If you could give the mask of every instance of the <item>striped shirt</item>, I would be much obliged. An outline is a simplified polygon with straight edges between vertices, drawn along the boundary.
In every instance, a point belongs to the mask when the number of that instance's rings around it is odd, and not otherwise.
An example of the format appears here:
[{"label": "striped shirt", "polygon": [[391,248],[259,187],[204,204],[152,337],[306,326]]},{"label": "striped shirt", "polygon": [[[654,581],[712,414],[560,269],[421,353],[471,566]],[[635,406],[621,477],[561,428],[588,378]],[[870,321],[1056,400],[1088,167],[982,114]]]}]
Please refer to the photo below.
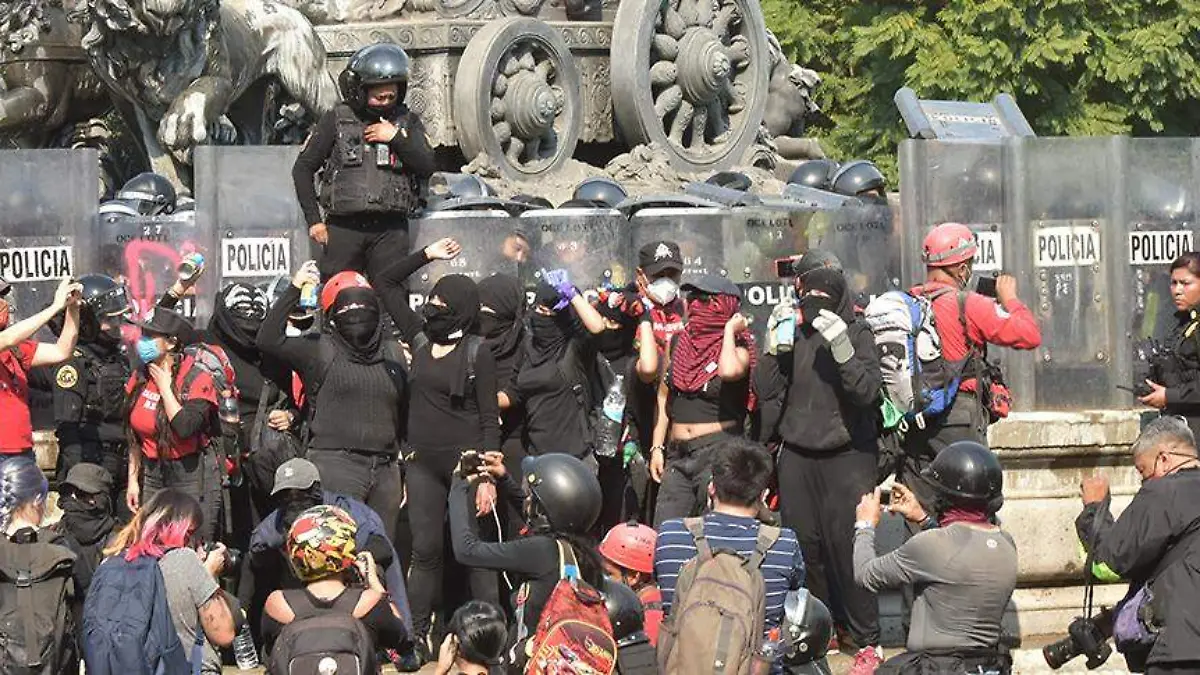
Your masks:
[{"label": "striped shirt", "polygon": [[[766,589],[765,626],[768,630],[779,626],[783,620],[785,599],[788,591],[802,587],[806,576],[802,555],[795,532],[783,527],[780,537],[768,552],[761,567]],[[697,551],[692,537],[680,519],[664,521],[659,529],[655,554],[654,569],[661,592],[664,615],[669,615],[674,597],[676,582],[683,565],[696,556]],[[755,518],[717,513],[709,513],[704,516],[706,537],[712,550],[731,549],[746,557],[752,555],[757,539],[759,523]]]}]

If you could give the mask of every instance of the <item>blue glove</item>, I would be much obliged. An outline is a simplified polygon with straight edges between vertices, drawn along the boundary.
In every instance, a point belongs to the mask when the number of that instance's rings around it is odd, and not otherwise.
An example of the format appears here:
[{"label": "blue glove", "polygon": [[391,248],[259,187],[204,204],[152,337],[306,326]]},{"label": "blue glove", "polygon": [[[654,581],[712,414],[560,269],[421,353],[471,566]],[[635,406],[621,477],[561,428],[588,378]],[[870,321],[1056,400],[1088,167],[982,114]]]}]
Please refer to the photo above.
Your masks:
[{"label": "blue glove", "polygon": [[543,270],[542,275],[543,280],[558,292],[561,301],[554,306],[554,311],[558,311],[566,307],[575,296],[578,295],[578,290],[571,283],[567,269],[556,269],[548,271]]}]

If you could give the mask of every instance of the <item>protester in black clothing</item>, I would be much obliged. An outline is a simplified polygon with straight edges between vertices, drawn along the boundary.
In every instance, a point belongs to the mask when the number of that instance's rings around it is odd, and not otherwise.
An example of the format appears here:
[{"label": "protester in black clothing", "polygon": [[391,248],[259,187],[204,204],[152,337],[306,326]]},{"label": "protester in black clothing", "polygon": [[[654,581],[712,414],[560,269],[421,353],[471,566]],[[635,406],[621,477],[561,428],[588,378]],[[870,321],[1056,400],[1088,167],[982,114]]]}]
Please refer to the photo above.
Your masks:
[{"label": "protester in black clothing", "polygon": [[[515,658],[511,665],[522,667],[526,659],[525,644],[534,634],[544,606],[560,577],[560,554],[558,541],[567,544],[577,560],[581,579],[597,589],[602,587],[604,576],[602,564],[586,534],[599,516],[602,496],[599,484],[592,471],[581,461],[567,455],[554,453],[535,457],[527,457],[523,464],[524,507],[531,534],[516,540],[497,543],[482,542],[473,530],[469,482],[455,478],[449,502],[449,519],[455,556],[461,564],[505,572],[515,576],[512,581],[519,584],[514,591],[513,600],[517,615],[510,642]],[[497,488],[503,499],[521,499],[522,489],[507,475],[502,457],[489,455],[482,479],[498,481]]]},{"label": "protester in black clothing", "polygon": [[518,470],[525,451],[522,441],[524,411],[517,403],[519,399],[516,389],[516,377],[525,356],[525,313],[526,301],[524,289],[516,277],[505,274],[493,274],[478,283],[480,306],[478,332],[484,339],[483,345],[490,351],[495,360],[498,404],[501,412],[501,445],[510,473]]},{"label": "protester in black clothing", "polygon": [[1083,510],[1076,522],[1077,536],[1092,553],[1096,563],[1103,563],[1130,583],[1126,601],[1133,599],[1148,584],[1154,599],[1142,608],[1151,615],[1145,619],[1159,631],[1150,650],[1126,650],[1125,654],[1130,670],[1156,675],[1200,672],[1200,628],[1195,619],[1196,606],[1200,606],[1200,524],[1200,466],[1194,437],[1184,419],[1164,416],[1147,425],[1132,447],[1134,464],[1144,483],[1117,520],[1111,516],[1108,480],[1102,475],[1085,479],[1082,486]]},{"label": "protester in black clothing", "polygon": [[656,527],[666,520],[696,515],[708,500],[705,491],[709,482],[713,452],[730,436],[743,434],[747,412],[755,405],[752,374],[756,358],[754,343],[745,317],[739,314],[742,292],[730,280],[714,275],[702,275],[682,286],[686,296],[687,324],[668,346],[667,363],[658,394],[658,409],[650,457],[650,476],[660,483],[654,517]]},{"label": "protester in black clothing", "polygon": [[80,463],[71,469],[58,488],[58,505],[63,511],[62,519],[54,525],[55,530],[63,535],[68,545],[77,555],[75,573],[81,596],[89,586],[95,570],[103,558],[102,552],[114,530],[117,521],[114,515],[114,501],[111,495],[114,479],[104,467],[89,463]]},{"label": "protester in black clothing", "polygon": [[[348,613],[359,619],[374,641],[372,652],[388,648],[402,650],[408,647],[409,635],[399,611],[381,580],[372,553],[358,550],[355,544],[357,525],[347,513],[333,506],[320,505],[301,513],[289,531],[286,546],[288,561],[294,574],[306,584],[304,588],[274,591],[267,599],[262,622],[262,632],[267,651],[271,651],[283,628],[303,612],[305,617],[337,613]],[[361,672],[378,672],[378,664],[362,664]],[[287,675],[288,671],[271,667],[273,675]],[[317,626],[313,636],[319,635],[322,629]],[[277,665],[278,658],[273,658],[271,666]]]},{"label": "protester in black clothing", "polygon": [[258,347],[266,354],[276,356],[301,375],[309,409],[306,457],[318,467],[326,489],[360,500],[377,512],[385,523],[394,527],[399,515],[402,481],[398,461],[407,421],[408,385],[398,348],[393,350],[384,345],[379,298],[361,276],[349,271],[333,277],[322,291],[327,326],[320,332],[292,338],[284,336],[288,316],[299,300],[301,286],[319,282],[316,263],[308,260],[294,276],[292,286],[286,290],[264,320],[257,339]]},{"label": "protester in black clothing", "polygon": [[[473,334],[479,312],[479,292],[473,280],[461,275],[446,275],[435,284],[423,309],[429,344],[414,351],[410,375],[409,444],[412,450],[405,467],[410,521],[413,533],[413,560],[409,578],[415,636],[424,637],[429,631],[431,614],[441,603],[445,509],[453,475],[463,451],[487,452],[500,448],[499,412],[496,389],[495,361],[490,350],[481,347],[482,339]],[[482,570],[471,574],[472,595],[478,599],[498,601],[495,575]],[[476,490],[476,515],[488,516],[494,507],[495,487],[487,483]]]},{"label": "protester in black clothing", "polygon": [[[80,461],[102,466],[120,482],[116,485],[110,484],[111,495],[123,520],[130,516],[123,499],[127,474],[128,451],[124,426],[124,387],[132,372],[129,360],[121,343],[121,326],[130,307],[126,289],[110,277],[92,274],[80,277],[81,295],[78,340],[70,358],[58,366],[34,369],[30,373],[31,386],[52,392],[58,455],[56,473],[65,477]],[[61,329],[61,315],[50,323],[56,335]]]},{"label": "protester in black clothing", "polygon": [[878,396],[882,384],[878,354],[870,328],[856,317],[843,272],[823,266],[804,275],[792,350],[764,356],[756,376],[762,396],[776,399],[776,391],[782,391],[781,415],[765,437],[781,441],[777,467],[782,524],[796,532],[809,570],[808,587],[832,612],[838,623],[849,627],[850,636],[858,649],[879,646],[878,605],[874,594],[855,584],[853,559],[855,511],[860,496],[874,489],[878,456]]},{"label": "protester in black clothing", "polygon": [[525,409],[526,451],[534,455],[559,452],[582,458],[589,454],[586,417],[592,405],[589,384],[596,371],[596,345],[589,337],[605,331],[604,318],[564,279],[555,287],[543,279],[537,287],[534,308],[530,318],[530,341],[528,353],[517,378],[518,399]]},{"label": "protester in black clothing", "polygon": [[[292,175],[298,200],[313,240],[325,248],[319,269],[325,278],[347,269],[366,273],[373,283],[392,257],[409,251],[408,218],[419,209],[420,183],[434,172],[434,157],[421,121],[404,103],[410,61],[400,46],[375,43],[353,54],[339,80],[343,101],[319,120],[294,164]],[[410,342],[421,326],[412,309],[404,309],[396,320],[406,342]],[[313,179],[321,171],[320,207]]]}]

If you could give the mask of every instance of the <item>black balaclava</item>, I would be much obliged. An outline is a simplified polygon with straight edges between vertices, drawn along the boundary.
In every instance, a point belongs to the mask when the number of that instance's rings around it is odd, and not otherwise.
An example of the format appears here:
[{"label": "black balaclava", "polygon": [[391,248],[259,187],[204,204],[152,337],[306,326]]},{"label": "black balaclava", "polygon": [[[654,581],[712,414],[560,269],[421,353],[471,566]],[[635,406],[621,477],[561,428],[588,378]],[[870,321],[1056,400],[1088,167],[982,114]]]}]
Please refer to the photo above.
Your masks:
[{"label": "black balaclava", "polygon": [[86,546],[102,541],[114,530],[115,522],[110,494],[100,493],[88,496],[94,504],[89,503],[72,494],[64,493],[59,500],[59,506],[64,512],[62,520],[67,530],[79,544]]},{"label": "black balaclava", "polygon": [[848,294],[846,281],[842,272],[831,268],[820,268],[805,274],[803,278],[804,294],[798,302],[806,325],[810,325],[821,310],[828,310],[848,322],[853,319],[853,306]]},{"label": "black balaclava", "polygon": [[353,287],[345,289],[338,293],[330,309],[328,316],[331,326],[331,335],[351,360],[360,363],[375,363],[382,360],[381,349],[383,334],[379,301],[374,291],[368,288]]},{"label": "black balaclava", "polygon": [[316,506],[323,504],[324,496],[320,483],[315,483],[305,490],[293,489],[282,490],[278,496],[278,505],[282,527],[284,531],[289,530],[297,518],[305,511]]},{"label": "black balaclava", "polygon": [[[561,358],[565,352],[573,331],[573,316],[569,308],[565,309],[549,316],[537,312],[531,313],[530,324],[532,349],[530,356],[530,365],[537,366]],[[558,291],[544,281],[540,281],[535,292],[535,305],[542,308],[551,309],[560,301]]]},{"label": "black balaclava", "polygon": [[227,344],[236,348],[249,349],[254,347],[258,331],[266,315],[269,303],[266,294],[262,289],[242,283],[233,283],[226,286],[218,295],[210,328],[224,337]]},{"label": "black balaclava", "polygon": [[430,298],[437,297],[443,302],[442,306],[428,303],[422,308],[425,321],[425,332],[432,342],[445,345],[454,344],[461,340],[474,326],[479,315],[480,299],[478,288],[473,280],[463,275],[453,274],[440,278],[429,294]]},{"label": "black balaclava", "polygon": [[609,328],[595,337],[595,344],[603,356],[611,362],[621,359],[632,354],[638,324],[636,319],[625,311],[626,303],[637,302],[636,297],[629,297],[630,293],[622,291],[614,291],[608,295],[607,299],[596,304],[597,311],[608,321],[617,324],[617,328]]},{"label": "black balaclava", "polygon": [[[515,352],[520,345],[525,304],[525,294],[520,282],[515,276],[504,274],[495,274],[479,282],[478,287],[481,309],[479,316],[479,334],[488,340],[494,354],[499,358]],[[492,311],[483,311],[483,306]]]}]

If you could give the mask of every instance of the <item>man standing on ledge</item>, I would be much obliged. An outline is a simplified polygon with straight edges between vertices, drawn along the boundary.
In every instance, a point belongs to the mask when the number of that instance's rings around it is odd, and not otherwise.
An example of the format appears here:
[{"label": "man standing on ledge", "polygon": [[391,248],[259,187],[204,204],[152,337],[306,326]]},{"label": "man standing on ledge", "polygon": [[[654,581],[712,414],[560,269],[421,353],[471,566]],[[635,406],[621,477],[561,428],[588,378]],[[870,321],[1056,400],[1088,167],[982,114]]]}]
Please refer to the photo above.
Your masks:
[{"label": "man standing on ledge", "polygon": [[[345,270],[361,271],[375,284],[386,263],[409,254],[408,218],[419,209],[420,183],[427,180],[434,170],[434,156],[419,118],[404,105],[410,63],[408,55],[397,45],[375,43],[354,53],[338,80],[343,101],[320,119],[293,166],[293,182],[312,239],[324,249],[319,264],[323,279]],[[404,316],[393,317],[406,342],[411,342],[422,326],[418,317],[405,305]]]}]

